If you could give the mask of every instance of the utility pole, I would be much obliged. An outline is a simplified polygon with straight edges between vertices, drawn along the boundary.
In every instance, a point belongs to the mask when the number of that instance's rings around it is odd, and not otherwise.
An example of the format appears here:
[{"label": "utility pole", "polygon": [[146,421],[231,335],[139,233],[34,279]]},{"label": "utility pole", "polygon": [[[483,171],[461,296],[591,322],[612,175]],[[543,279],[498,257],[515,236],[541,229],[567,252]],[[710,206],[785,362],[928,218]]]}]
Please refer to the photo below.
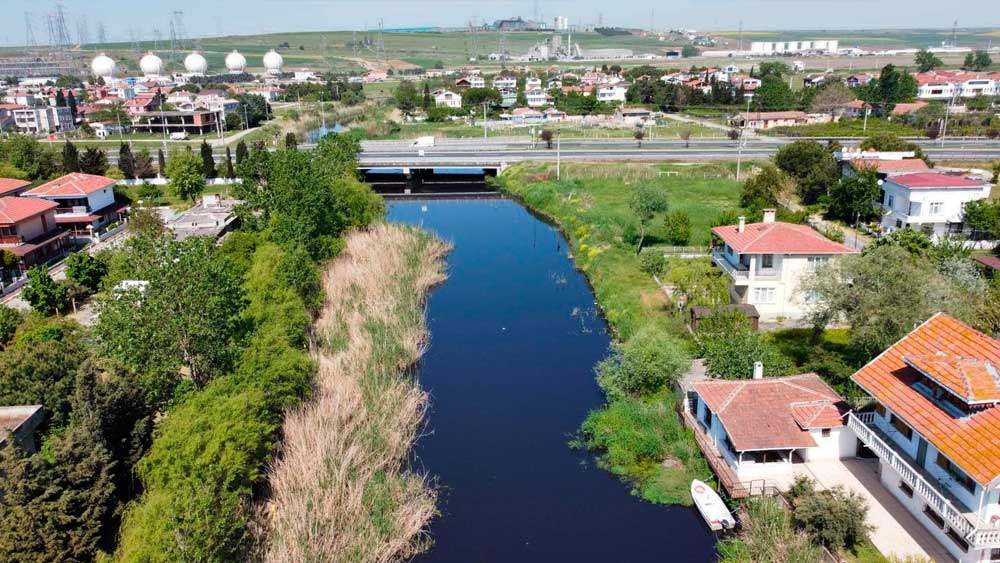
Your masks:
[{"label": "utility pole", "polygon": [[749,120],[750,108],[750,103],[753,98],[747,98],[747,113],[745,114],[743,126],[740,130],[740,134],[738,140],[738,155],[736,175],[736,181],[740,181],[741,173],[741,164],[745,130]]},{"label": "utility pole", "polygon": [[487,102],[483,102],[483,127],[484,139],[488,138],[487,127]]},{"label": "utility pole", "polygon": [[557,127],[556,134],[557,156],[557,180],[561,180],[561,129]]}]

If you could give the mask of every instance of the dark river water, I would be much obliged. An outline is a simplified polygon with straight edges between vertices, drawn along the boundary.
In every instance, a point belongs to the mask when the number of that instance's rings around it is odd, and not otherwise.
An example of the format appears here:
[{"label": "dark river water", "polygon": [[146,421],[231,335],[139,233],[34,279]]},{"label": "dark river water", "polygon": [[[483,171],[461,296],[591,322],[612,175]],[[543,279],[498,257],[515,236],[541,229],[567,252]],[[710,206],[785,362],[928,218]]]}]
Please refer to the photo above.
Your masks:
[{"label": "dark river water", "polygon": [[590,453],[571,450],[566,444],[589,411],[601,405],[603,399],[593,377],[593,365],[607,353],[610,341],[605,322],[596,309],[594,297],[584,277],[573,269],[561,234],[512,201],[500,199],[436,200],[391,202],[388,215],[392,221],[422,226],[455,245],[448,258],[449,279],[431,294],[428,311],[431,346],[422,363],[419,382],[433,396],[427,436],[421,439],[416,452],[418,463],[439,480],[441,516],[430,526],[436,545],[417,562],[568,562],[581,563],[714,561],[714,541],[696,512],[687,508],[655,506],[631,496],[628,487],[596,466]]}]

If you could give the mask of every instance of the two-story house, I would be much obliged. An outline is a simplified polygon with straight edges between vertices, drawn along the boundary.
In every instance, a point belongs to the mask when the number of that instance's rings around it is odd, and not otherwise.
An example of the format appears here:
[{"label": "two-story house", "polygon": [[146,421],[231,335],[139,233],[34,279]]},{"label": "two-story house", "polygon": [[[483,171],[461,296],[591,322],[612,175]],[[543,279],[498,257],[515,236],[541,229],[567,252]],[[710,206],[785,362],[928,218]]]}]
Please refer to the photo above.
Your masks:
[{"label": "two-story house", "polygon": [[961,233],[964,229],[963,221],[964,207],[967,202],[989,198],[991,187],[989,183],[962,177],[930,172],[922,172],[888,177],[883,184],[883,207],[884,213],[881,224],[886,232],[908,227],[918,230],[925,230],[934,238],[953,233]]},{"label": "two-story house", "polygon": [[597,101],[610,103],[621,102],[625,102],[628,89],[628,86],[623,84],[617,84],[613,85],[609,85],[599,86],[596,90]]},{"label": "two-story house", "polygon": [[71,173],[24,192],[23,196],[27,198],[39,198],[56,204],[55,221],[62,227],[67,229],[76,236],[88,236],[111,221],[120,220],[126,209],[126,205],[116,203],[114,193],[115,180],[106,177],[81,173]]},{"label": "two-story house", "polygon": [[462,108],[462,96],[459,94],[448,90],[442,89],[432,92],[432,96],[435,102],[435,107]]},{"label": "two-story house", "polygon": [[493,89],[494,88],[498,90],[511,89],[517,89],[517,78],[513,76],[499,75],[492,80]]},{"label": "two-story house", "polygon": [[548,94],[544,91],[540,89],[533,90],[529,90],[525,91],[525,96],[528,107],[543,107],[549,104],[550,100]]},{"label": "two-story house", "polygon": [[31,198],[5,196],[0,198],[0,247],[18,256],[22,270],[34,265],[46,262],[63,251],[66,234],[58,228],[56,217],[56,204],[48,201]]},{"label": "two-story house", "polygon": [[781,318],[797,319],[803,317],[811,304],[811,297],[799,289],[803,278],[831,259],[856,252],[842,244],[830,240],[808,226],[775,221],[776,210],[766,209],[761,223],[746,224],[742,216],[737,225],[714,227],[713,234],[722,242],[713,251],[713,261],[729,276],[729,286],[732,303],[753,305],[759,311],[761,320],[772,321]]},{"label": "two-story house", "polygon": [[752,380],[704,380],[693,383],[686,399],[688,412],[696,419],[698,425],[719,452],[738,482],[747,482],[762,478],[774,479],[783,475],[781,486],[787,486],[793,478],[792,463],[802,461],[819,461],[853,457],[856,452],[856,439],[845,423],[844,418],[849,408],[842,398],[814,373],[782,377],[763,378],[763,368],[759,363]]},{"label": "two-story house", "polygon": [[936,314],[851,376],[853,381],[875,400],[875,411],[848,414],[848,427],[878,457],[881,482],[960,563],[1000,560],[1000,374],[1000,342],[943,313]]}]

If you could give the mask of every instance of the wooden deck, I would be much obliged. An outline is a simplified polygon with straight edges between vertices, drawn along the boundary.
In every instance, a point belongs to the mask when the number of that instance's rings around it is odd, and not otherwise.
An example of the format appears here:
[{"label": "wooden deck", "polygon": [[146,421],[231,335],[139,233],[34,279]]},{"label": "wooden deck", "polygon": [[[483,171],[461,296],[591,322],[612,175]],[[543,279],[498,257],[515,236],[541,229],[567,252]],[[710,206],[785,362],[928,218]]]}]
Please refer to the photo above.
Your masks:
[{"label": "wooden deck", "polygon": [[680,413],[684,422],[693,432],[700,449],[712,468],[723,491],[732,499],[741,499],[753,496],[780,496],[780,491],[768,480],[740,481],[737,475],[700,424],[690,412],[682,408]]}]

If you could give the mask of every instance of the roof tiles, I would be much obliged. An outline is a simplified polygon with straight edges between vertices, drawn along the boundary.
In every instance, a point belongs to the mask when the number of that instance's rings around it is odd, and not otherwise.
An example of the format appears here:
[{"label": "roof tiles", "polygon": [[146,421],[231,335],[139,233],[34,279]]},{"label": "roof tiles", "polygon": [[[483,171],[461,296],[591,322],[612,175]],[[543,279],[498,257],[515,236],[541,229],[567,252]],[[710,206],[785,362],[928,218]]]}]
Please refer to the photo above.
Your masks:
[{"label": "roof tiles", "polygon": [[[898,416],[980,484],[987,485],[1000,476],[1000,407],[971,408],[965,416],[956,417],[912,386],[923,379],[922,374],[905,360],[916,358],[969,358],[996,366],[1000,365],[1000,342],[970,327],[945,313],[938,313],[885,351],[852,376],[853,380],[893,413]],[[955,383],[954,374],[936,371],[937,377]],[[982,393],[978,386],[984,381],[974,374],[977,385],[969,392]]]},{"label": "roof tiles", "polygon": [[27,191],[23,195],[40,197],[53,196],[85,196],[114,185],[117,181],[106,177],[81,173],[71,173]]},{"label": "roof tiles", "polygon": [[723,226],[712,228],[713,232],[739,253],[766,254],[849,254],[855,252],[842,244],[832,241],[808,226],[781,222],[747,224],[741,233],[736,226]]}]

